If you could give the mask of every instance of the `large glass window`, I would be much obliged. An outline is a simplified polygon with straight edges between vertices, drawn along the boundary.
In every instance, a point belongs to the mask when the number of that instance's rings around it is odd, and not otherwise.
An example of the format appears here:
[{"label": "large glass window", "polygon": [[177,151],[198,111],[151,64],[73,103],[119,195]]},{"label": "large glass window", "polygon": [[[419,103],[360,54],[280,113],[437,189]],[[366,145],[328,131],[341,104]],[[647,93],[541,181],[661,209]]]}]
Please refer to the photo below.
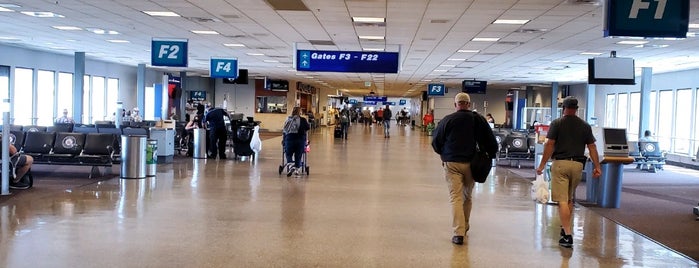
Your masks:
[{"label": "large glass window", "polygon": [[33,88],[33,69],[15,68],[14,86],[13,113],[14,120],[13,124],[18,125],[31,125],[32,123],[33,100],[32,96]]},{"label": "large glass window", "polygon": [[696,106],[699,106],[699,93],[698,91],[695,95],[694,126],[694,137],[693,144],[691,148],[695,148],[689,153],[693,156],[699,148],[699,107]]},{"label": "large glass window", "polygon": [[93,76],[92,79],[91,97],[92,101],[91,102],[92,122],[105,120],[106,108],[105,103],[105,77]]},{"label": "large glass window", "polygon": [[106,102],[107,100],[106,106],[107,108],[106,113],[107,119],[105,120],[111,120],[112,116],[115,112],[117,108],[116,103],[118,99],[119,80],[114,78],[108,78],[107,81],[107,95]]},{"label": "large glass window", "polygon": [[261,113],[287,113],[287,96],[257,96],[257,107],[256,112]]},{"label": "large glass window", "polygon": [[656,121],[657,123],[656,117],[657,119],[656,113],[657,101],[656,103],[657,97],[657,91],[651,91],[649,97],[650,108],[649,113],[649,128],[653,133],[657,133],[657,127]]},{"label": "large glass window", "polygon": [[[9,89],[10,87],[9,83],[10,67],[8,66],[0,66],[0,103],[6,99],[9,99]],[[3,120],[2,116],[0,116],[0,124],[2,124]]]},{"label": "large glass window", "polygon": [[622,93],[617,95],[617,105],[618,103],[616,114],[616,127],[619,128],[628,128],[627,122],[628,120],[628,94],[624,93]]},{"label": "large glass window", "polygon": [[52,125],[55,116],[54,112],[55,82],[55,72],[51,71],[39,70],[37,74],[37,95],[39,96],[37,99],[37,125],[46,126]]},{"label": "large glass window", "polygon": [[629,105],[628,104],[629,110],[629,122],[628,126],[627,133],[629,140],[636,140],[639,136],[640,118],[640,99],[641,95],[638,91],[630,94]]},{"label": "large glass window", "polygon": [[82,123],[85,124],[91,124],[92,122],[91,118],[90,103],[90,87],[91,89],[90,81],[90,77],[86,75],[84,76],[83,87],[83,96],[82,100],[83,104],[82,111]]},{"label": "large glass window", "polygon": [[666,120],[675,122],[674,127],[675,127],[674,153],[689,154],[691,123],[691,117],[687,111],[687,109],[691,109],[692,105],[692,93],[691,89],[681,89],[676,91],[676,108],[674,120]]},{"label": "large glass window", "polygon": [[57,98],[56,105],[57,115],[62,115],[63,109],[68,109],[70,118],[72,117],[73,107],[73,74],[69,73],[62,73],[62,72],[58,74],[58,87],[56,96]]},{"label": "large glass window", "polygon": [[668,150],[672,146],[672,142],[671,137],[672,137],[673,111],[673,91],[669,90],[665,90],[659,92],[658,107],[658,118],[663,120],[658,120],[657,138],[658,138],[660,148],[664,150]]},{"label": "large glass window", "polygon": [[614,94],[608,94],[606,98],[605,117],[604,127],[614,127],[615,125],[615,112],[617,107],[616,104],[616,95]]}]

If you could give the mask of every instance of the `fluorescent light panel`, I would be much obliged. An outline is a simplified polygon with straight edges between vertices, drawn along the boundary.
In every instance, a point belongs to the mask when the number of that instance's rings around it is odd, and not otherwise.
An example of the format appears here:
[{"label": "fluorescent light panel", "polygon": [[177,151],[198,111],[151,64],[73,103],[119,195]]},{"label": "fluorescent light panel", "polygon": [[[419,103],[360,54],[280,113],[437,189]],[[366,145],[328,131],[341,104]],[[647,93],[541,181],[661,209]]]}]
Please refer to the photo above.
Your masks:
[{"label": "fluorescent light panel", "polygon": [[481,37],[478,37],[474,38],[470,41],[479,42],[495,42],[501,39],[499,38],[491,38]]},{"label": "fluorescent light panel", "polygon": [[579,54],[582,55],[601,55],[605,53],[591,52],[583,52]]},{"label": "fluorescent light panel", "polygon": [[72,26],[51,26],[54,28],[60,30],[64,30],[68,31],[75,30],[81,30],[83,29],[78,27]]},{"label": "fluorescent light panel", "polygon": [[363,48],[363,51],[384,51],[384,49],[382,48]]},{"label": "fluorescent light panel", "polygon": [[192,33],[206,35],[218,35],[219,33],[215,31],[209,30],[191,30]]},{"label": "fluorescent light panel", "polygon": [[114,39],[110,39],[112,40],[107,40],[108,42],[115,43],[130,43],[130,41],[126,40]]},{"label": "fluorescent light panel", "polygon": [[246,53],[247,55],[252,56],[264,56],[264,54],[260,53]]},{"label": "fluorescent light panel", "polygon": [[641,45],[649,43],[649,41],[631,40],[626,40],[618,42],[615,44],[626,45]]},{"label": "fluorescent light panel", "polygon": [[506,24],[521,25],[525,24],[529,22],[529,20],[525,20],[507,19],[499,19],[495,21],[491,24]]},{"label": "fluorescent light panel", "polygon": [[167,11],[141,11],[151,16],[158,17],[182,17],[178,14],[173,12]]},{"label": "fluorescent light panel", "polygon": [[21,12],[21,13],[29,16],[43,18],[63,18],[66,16],[61,15],[51,12],[39,12],[25,11]]},{"label": "fluorescent light panel", "polygon": [[480,52],[480,50],[476,50],[460,49],[462,50],[458,50],[457,52],[462,53],[476,53]]},{"label": "fluorescent light panel", "polygon": [[0,12],[13,12],[15,11],[4,7],[0,7]]},{"label": "fluorescent light panel", "polygon": [[688,28],[693,29],[699,29],[699,24],[694,23],[690,23],[688,26]]},{"label": "fluorescent light panel", "polygon": [[225,46],[228,47],[245,47],[245,45],[243,44],[231,43],[222,44]]},{"label": "fluorescent light panel", "polygon": [[385,18],[371,17],[352,17],[352,18],[354,22],[373,23],[383,23],[385,22]]},{"label": "fluorescent light panel", "polygon": [[372,40],[384,40],[385,37],[383,36],[359,36],[358,35],[359,39]]}]

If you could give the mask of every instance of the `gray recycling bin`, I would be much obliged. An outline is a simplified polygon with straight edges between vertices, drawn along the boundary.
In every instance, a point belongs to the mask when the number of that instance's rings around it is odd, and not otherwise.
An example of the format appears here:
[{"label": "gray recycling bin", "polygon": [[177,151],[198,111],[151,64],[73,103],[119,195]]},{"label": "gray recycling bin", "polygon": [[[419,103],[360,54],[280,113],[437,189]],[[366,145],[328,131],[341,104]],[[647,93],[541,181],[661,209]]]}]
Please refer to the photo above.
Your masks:
[{"label": "gray recycling bin", "polygon": [[146,156],[146,166],[147,164],[146,172],[146,176],[149,177],[156,177],[157,159],[158,158],[157,151],[158,147],[156,146],[158,145],[157,140],[153,139],[148,139],[147,141]]},{"label": "gray recycling bin", "polygon": [[207,140],[206,129],[203,128],[193,129],[193,158],[196,158],[203,159],[207,158]]},{"label": "gray recycling bin", "polygon": [[146,177],[146,147],[147,137],[144,135],[121,135],[121,170],[120,177],[127,179],[140,179]]}]

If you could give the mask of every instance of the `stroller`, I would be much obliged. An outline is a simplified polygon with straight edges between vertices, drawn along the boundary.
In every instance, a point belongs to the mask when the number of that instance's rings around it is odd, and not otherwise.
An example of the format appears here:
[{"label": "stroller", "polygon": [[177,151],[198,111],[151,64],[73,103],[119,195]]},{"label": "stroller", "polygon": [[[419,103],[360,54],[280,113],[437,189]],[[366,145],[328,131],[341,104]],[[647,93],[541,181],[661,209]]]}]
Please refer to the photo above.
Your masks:
[{"label": "stroller", "polygon": [[251,147],[251,143],[253,136],[255,127],[259,123],[252,121],[253,117],[248,117],[246,121],[239,120],[231,121],[233,148],[233,150],[236,158],[244,156],[250,156],[254,159],[254,152]]},{"label": "stroller", "polygon": [[[308,166],[307,155],[310,151],[310,142],[306,139],[306,144],[302,155],[301,156],[301,167],[299,171],[298,175],[304,175],[309,176],[310,167]],[[294,163],[286,161],[285,151],[284,148],[284,144],[282,144],[282,160],[278,170],[280,175],[284,172],[288,174],[291,168],[293,167]]]}]

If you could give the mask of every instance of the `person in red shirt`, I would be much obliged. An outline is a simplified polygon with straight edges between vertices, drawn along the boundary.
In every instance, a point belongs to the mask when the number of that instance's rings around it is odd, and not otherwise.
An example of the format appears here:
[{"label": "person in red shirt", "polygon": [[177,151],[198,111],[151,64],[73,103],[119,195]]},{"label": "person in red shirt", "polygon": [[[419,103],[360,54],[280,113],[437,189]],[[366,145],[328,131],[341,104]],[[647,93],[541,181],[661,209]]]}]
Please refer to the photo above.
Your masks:
[{"label": "person in red shirt", "polygon": [[423,126],[426,128],[429,124],[434,122],[433,110],[431,110],[426,114],[424,115],[423,120]]}]

